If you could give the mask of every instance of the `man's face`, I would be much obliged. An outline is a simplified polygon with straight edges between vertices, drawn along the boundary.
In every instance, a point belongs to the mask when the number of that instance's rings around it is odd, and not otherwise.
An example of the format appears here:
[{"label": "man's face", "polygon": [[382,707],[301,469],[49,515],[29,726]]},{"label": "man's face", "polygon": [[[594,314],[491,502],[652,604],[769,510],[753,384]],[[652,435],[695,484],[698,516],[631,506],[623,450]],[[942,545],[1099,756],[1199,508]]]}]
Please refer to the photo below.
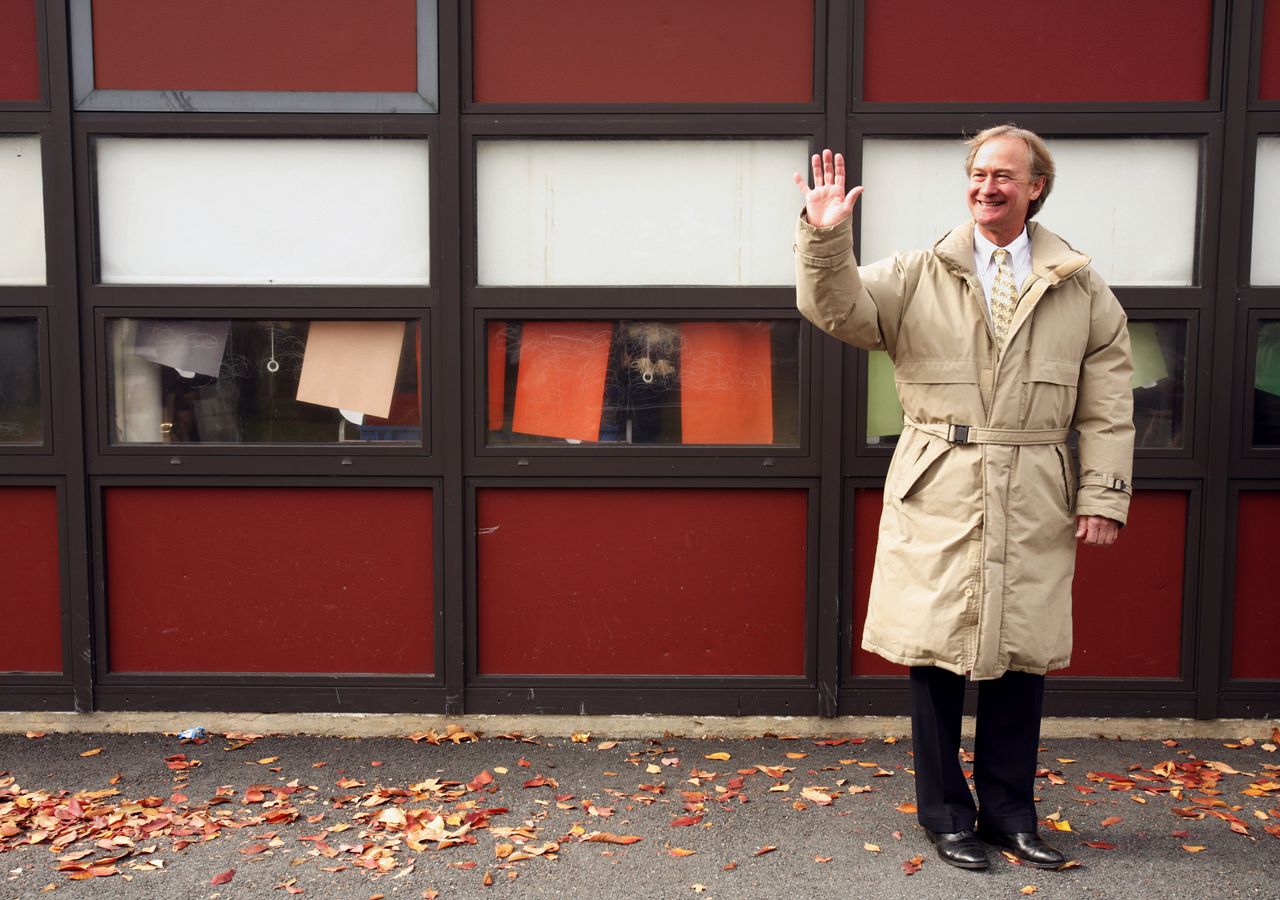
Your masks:
[{"label": "man's face", "polygon": [[976,224],[986,237],[999,246],[1007,245],[1022,231],[1030,203],[1041,195],[1045,180],[1043,176],[1033,181],[1030,176],[1030,155],[1028,146],[1020,139],[1002,136],[987,141],[979,147],[971,167],[967,198],[969,209]]}]

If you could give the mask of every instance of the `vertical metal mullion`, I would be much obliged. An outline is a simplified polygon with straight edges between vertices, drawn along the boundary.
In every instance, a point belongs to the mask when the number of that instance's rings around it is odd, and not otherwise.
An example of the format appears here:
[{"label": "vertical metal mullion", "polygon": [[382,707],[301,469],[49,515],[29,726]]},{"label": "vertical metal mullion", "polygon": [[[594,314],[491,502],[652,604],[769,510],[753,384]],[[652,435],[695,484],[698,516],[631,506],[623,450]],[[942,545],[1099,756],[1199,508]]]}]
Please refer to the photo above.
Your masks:
[{"label": "vertical metal mullion", "polygon": [[[814,380],[810,408],[818,418],[810,432],[820,461],[820,476],[818,528],[817,627],[817,680],[820,713],[828,718],[837,715],[842,635],[840,626],[842,589],[846,579],[841,577],[843,496],[842,485],[842,433],[843,429],[842,348],[818,333],[809,344],[813,349],[810,377]],[[848,0],[832,0],[828,7],[826,39],[825,146],[843,152],[850,101],[850,61],[852,57],[852,3]]]},{"label": "vertical metal mullion", "polygon": [[448,715],[462,715],[466,676],[466,626],[465,603],[467,579],[466,502],[463,479],[463,436],[471,426],[469,412],[463,404],[463,391],[446,389],[446,384],[463,385],[469,374],[463,366],[470,354],[463,352],[461,305],[462,198],[459,187],[462,181],[460,118],[461,89],[464,82],[460,72],[460,6],[468,0],[441,0],[438,7],[439,123],[436,159],[439,174],[432,194],[438,201],[437,234],[432,238],[438,252],[441,299],[433,318],[433,345],[445,376],[435,385],[430,402],[441,411],[437,419],[444,426],[432,438],[433,453],[438,454],[442,467],[442,489],[434,501],[442,505],[441,557],[435,564],[443,567],[444,592],[437,626],[443,629],[443,655],[439,665],[445,690],[444,712]]},{"label": "vertical metal mullion", "polygon": [[45,137],[50,145],[44,158],[51,170],[44,173],[46,209],[50,219],[46,232],[50,296],[48,344],[52,419],[50,431],[54,445],[54,457],[63,481],[61,500],[60,556],[65,596],[63,610],[68,622],[64,661],[72,683],[74,708],[80,712],[94,709],[93,624],[89,569],[88,520],[82,413],[75,200],[73,171],[70,80],[65,3],[43,3],[44,18],[42,32],[48,38],[41,51],[47,62],[45,90],[49,105],[49,119]]},{"label": "vertical metal mullion", "polygon": [[[1253,18],[1252,0],[1238,0],[1233,5],[1228,25],[1223,94],[1224,120],[1222,166],[1208,177],[1221,177],[1216,253],[1218,261],[1212,311],[1212,344],[1199,361],[1201,377],[1210,381],[1209,397],[1231,398],[1242,365],[1234,352],[1240,277],[1239,239],[1241,232],[1242,198],[1247,176],[1242,166],[1229,163],[1245,159],[1250,67],[1251,26]],[[1196,621],[1186,624],[1195,628],[1198,642],[1194,673],[1197,718],[1215,718],[1219,713],[1224,660],[1223,647],[1230,615],[1222,601],[1229,572],[1227,560],[1233,558],[1226,543],[1230,505],[1227,497],[1233,441],[1207,440],[1203,522],[1200,545],[1201,567]],[[1237,433],[1236,402],[1215,402],[1200,414],[1208,420],[1209,434],[1223,436]]]}]

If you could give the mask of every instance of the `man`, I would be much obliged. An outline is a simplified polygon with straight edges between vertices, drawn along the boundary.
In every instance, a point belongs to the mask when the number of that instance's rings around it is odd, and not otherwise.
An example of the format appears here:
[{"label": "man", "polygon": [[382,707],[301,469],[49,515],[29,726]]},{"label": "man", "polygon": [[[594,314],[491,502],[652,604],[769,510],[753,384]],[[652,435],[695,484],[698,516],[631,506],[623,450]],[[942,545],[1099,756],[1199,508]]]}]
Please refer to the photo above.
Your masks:
[{"label": "man", "polygon": [[[906,252],[862,268],[852,256],[850,216],[862,187],[845,190],[844,159],[827,151],[813,157],[814,188],[796,173],[806,204],[796,231],[797,303],[805,317],[831,335],[862,348],[886,350],[893,361],[905,426],[885,481],[884,502],[863,648],[910,668],[918,818],[942,860],[965,869],[988,867],[985,842],[1007,850],[1034,867],[1057,868],[1065,857],[1039,837],[1033,796],[1045,672],[1068,665],[1071,641],[1070,593],[1077,539],[1090,546],[1111,546],[1126,519],[1130,495],[1133,437],[1130,351],[1124,311],[1085,257],[1032,219],[1054,184],[1054,162],[1040,137],[1008,124],[985,130],[969,141],[967,202],[972,219],[945,235],[930,250]],[[958,760],[965,675],[979,684],[974,770],[976,806]],[[1079,479],[1066,440],[1070,429],[1078,433]]]}]

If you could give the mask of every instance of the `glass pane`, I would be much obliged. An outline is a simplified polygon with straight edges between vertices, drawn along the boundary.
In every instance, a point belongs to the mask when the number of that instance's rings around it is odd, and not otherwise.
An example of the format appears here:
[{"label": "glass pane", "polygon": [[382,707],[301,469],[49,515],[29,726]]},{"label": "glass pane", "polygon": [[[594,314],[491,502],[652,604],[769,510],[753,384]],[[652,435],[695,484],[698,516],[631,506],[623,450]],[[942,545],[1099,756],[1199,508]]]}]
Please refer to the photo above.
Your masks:
[{"label": "glass pane", "polygon": [[38,322],[34,319],[0,319],[0,444],[38,444],[43,442],[39,336]]},{"label": "glass pane", "polygon": [[481,285],[783,285],[795,283],[791,231],[800,205],[791,174],[806,165],[808,142],[796,139],[724,140],[482,140],[477,147],[477,199],[478,279]]},{"label": "glass pane", "polygon": [[1128,325],[1134,362],[1134,373],[1132,377],[1136,448],[1171,449],[1184,447],[1184,416],[1185,404],[1187,327],[1185,321],[1130,321]]},{"label": "glass pane", "polygon": [[42,285],[46,283],[46,266],[41,151],[38,135],[0,135],[0,285]]},{"label": "glass pane", "polygon": [[622,321],[553,321],[489,322],[487,336],[487,424],[489,445],[757,445],[794,446],[798,444],[798,321]]},{"label": "glass pane", "polygon": [[1262,322],[1258,333],[1255,362],[1253,444],[1262,447],[1280,446],[1280,320]]},{"label": "glass pane", "polygon": [[94,142],[101,277],[104,283],[163,284],[426,285],[429,278],[429,167],[427,141],[391,139],[99,138]]},{"label": "glass pane", "polygon": [[416,321],[303,321],[115,319],[108,321],[108,375],[110,441],[114,444],[177,444],[421,442],[420,392],[421,344]]},{"label": "glass pane", "polygon": [[[1111,285],[1188,285],[1193,283],[1200,170],[1198,139],[1178,138],[1127,138],[1105,139],[1060,138],[1048,141],[1057,169],[1056,183],[1037,220],[1091,257],[1096,271]],[[966,205],[964,168],[965,148],[959,141],[932,139],[868,139],[863,145],[863,182],[869,188],[861,205],[861,262],[872,262],[904,250],[931,247],[940,236],[970,218]],[[1158,183],[1161,190],[1151,191],[1146,186]]]},{"label": "glass pane", "polygon": [[[1135,367],[1132,383],[1137,448],[1174,449],[1184,446],[1184,428],[1187,328],[1184,320],[1130,321],[1128,325]],[[894,447],[902,430],[902,410],[897,397],[892,364],[884,351],[875,351],[868,354],[866,435],[868,446]]]},{"label": "glass pane", "polygon": [[1257,285],[1280,285],[1280,255],[1275,252],[1280,245],[1280,136],[1270,135],[1259,137],[1257,148],[1250,283]]}]

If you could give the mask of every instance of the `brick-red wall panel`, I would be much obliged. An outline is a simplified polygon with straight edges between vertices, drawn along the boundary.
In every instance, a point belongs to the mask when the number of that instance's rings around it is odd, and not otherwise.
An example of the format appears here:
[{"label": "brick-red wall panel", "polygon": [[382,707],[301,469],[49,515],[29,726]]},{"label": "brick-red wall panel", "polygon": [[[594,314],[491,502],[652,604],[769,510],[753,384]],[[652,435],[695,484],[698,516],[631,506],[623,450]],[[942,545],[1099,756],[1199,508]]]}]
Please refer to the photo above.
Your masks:
[{"label": "brick-red wall panel", "polygon": [[0,101],[38,101],[41,96],[39,62],[37,48],[38,35],[35,0],[0,0]]},{"label": "brick-red wall panel", "polygon": [[[1181,616],[1187,500],[1185,492],[1143,492],[1135,494],[1130,520],[1116,546],[1107,549],[1079,547],[1073,594],[1073,665],[1059,674],[1083,676],[1147,677],[1178,677],[1180,664]],[[866,612],[882,498],[879,490],[856,491],[854,514],[852,674],[857,675],[906,675],[906,669],[859,648]]]},{"label": "brick-red wall panel", "polygon": [[807,103],[813,95],[813,0],[737,0],[728,6],[720,0],[631,0],[604,4],[591,0],[473,0],[473,100],[484,103]]},{"label": "brick-red wall panel", "polygon": [[1270,100],[1280,99],[1280,0],[1265,0],[1262,25],[1258,95],[1259,99]]},{"label": "brick-red wall panel", "polygon": [[109,660],[112,672],[432,673],[434,665],[433,530],[431,490],[424,488],[298,488],[115,487],[104,490]]},{"label": "brick-red wall panel", "polygon": [[60,584],[60,565],[57,492],[53,487],[0,486],[0,570],[5,573],[3,586],[0,590],[0,621],[5,623],[6,636],[0,656],[0,672],[59,672],[63,671]]},{"label": "brick-red wall panel", "polygon": [[1090,548],[1079,545],[1073,592],[1073,642],[1072,665],[1056,674],[1145,678],[1176,678],[1180,674],[1183,594],[1188,495],[1178,491],[1137,491],[1132,500],[1129,520],[1116,544],[1109,548]]},{"label": "brick-red wall panel", "polygon": [[225,0],[175,3],[171,0],[93,0],[94,85],[99,89],[142,90],[306,91],[412,92],[417,84],[415,0]]},{"label": "brick-red wall panel", "polygon": [[1275,537],[1280,534],[1280,491],[1272,492],[1242,492],[1239,497],[1237,534],[1231,677],[1248,679],[1280,679],[1280,608],[1276,601],[1278,593],[1275,560]]},{"label": "brick-red wall panel", "polygon": [[478,615],[478,669],[481,674],[803,676],[805,641],[807,492],[777,489],[484,488],[477,495]]},{"label": "brick-red wall panel", "polygon": [[1207,96],[1212,0],[1060,0],[1030,4],[1013,0],[992,0],[981,5],[944,0],[866,0],[864,100],[879,102],[1139,102],[1204,100]]}]

